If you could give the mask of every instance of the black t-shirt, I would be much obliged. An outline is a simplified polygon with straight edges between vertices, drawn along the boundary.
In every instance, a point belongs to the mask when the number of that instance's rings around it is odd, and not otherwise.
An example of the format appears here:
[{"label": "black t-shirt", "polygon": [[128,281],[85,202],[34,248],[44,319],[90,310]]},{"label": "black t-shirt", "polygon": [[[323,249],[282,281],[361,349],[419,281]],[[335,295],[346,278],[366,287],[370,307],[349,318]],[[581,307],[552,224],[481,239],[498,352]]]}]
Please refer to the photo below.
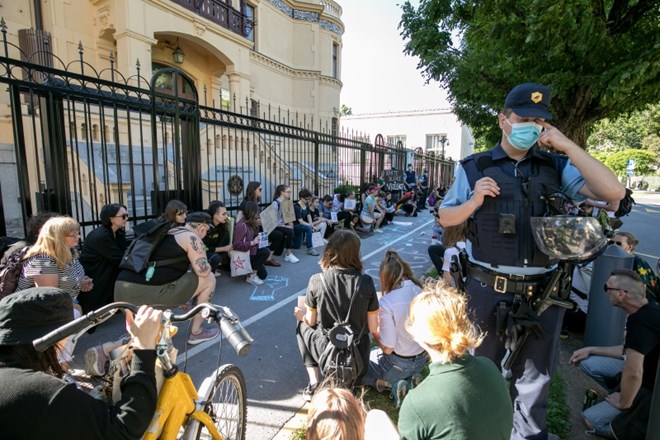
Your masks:
[{"label": "black t-shirt", "polygon": [[302,207],[299,203],[295,203],[294,208],[295,214],[297,222],[300,218],[301,219],[306,222],[308,221],[307,217],[310,213],[309,207],[308,206]]},{"label": "black t-shirt", "polygon": [[[139,273],[124,269],[118,275],[117,280],[147,285],[158,286],[172,282],[178,279],[186,273],[190,268],[190,263],[186,252],[176,241],[174,235],[167,235],[155,250],[151,260],[156,262],[173,258],[181,258],[181,261],[163,266],[157,265],[152,278],[147,282],[145,279],[147,269]],[[198,239],[196,235],[194,238]]]},{"label": "black t-shirt", "polygon": [[656,376],[658,361],[660,357],[660,304],[649,303],[628,317],[626,327],[626,336],[624,344],[624,349],[630,348],[638,352],[644,356],[642,387],[653,390]]},{"label": "black t-shirt", "polygon": [[209,251],[215,252],[215,248],[229,245],[229,234],[227,230],[228,226],[225,224],[219,224],[215,226],[210,228],[203,240]]}]

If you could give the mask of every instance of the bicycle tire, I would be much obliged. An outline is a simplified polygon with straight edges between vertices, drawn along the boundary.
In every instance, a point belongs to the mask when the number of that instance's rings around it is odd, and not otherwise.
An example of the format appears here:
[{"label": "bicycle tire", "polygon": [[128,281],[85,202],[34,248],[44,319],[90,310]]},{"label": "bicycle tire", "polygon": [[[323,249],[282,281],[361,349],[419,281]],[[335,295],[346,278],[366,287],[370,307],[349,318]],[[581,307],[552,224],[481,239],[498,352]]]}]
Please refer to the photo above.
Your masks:
[{"label": "bicycle tire", "polygon": [[[224,440],[244,440],[246,435],[247,415],[247,395],[244,377],[240,369],[232,364],[226,364],[218,368],[214,373],[205,380],[199,390],[199,400],[204,405],[203,409],[211,418]],[[192,418],[187,424],[183,438],[188,438],[198,440],[211,440],[211,436],[203,424]]]}]

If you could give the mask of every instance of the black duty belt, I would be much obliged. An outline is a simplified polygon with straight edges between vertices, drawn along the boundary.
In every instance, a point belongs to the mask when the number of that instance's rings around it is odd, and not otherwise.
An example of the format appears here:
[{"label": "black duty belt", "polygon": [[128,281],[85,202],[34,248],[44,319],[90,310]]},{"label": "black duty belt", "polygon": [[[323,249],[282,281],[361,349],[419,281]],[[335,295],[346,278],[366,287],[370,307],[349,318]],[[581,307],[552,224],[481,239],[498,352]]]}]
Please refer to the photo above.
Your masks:
[{"label": "black duty belt", "polygon": [[547,278],[548,274],[533,275],[513,275],[500,273],[475,264],[470,264],[468,268],[468,276],[480,282],[492,286],[496,293],[504,294],[511,293],[526,296],[535,294],[543,283],[543,281]]},{"label": "black duty belt", "polygon": [[393,354],[400,358],[405,359],[414,359],[426,353],[424,351],[420,353],[419,354],[410,356],[406,356],[400,355],[395,352],[392,352],[392,355]]}]

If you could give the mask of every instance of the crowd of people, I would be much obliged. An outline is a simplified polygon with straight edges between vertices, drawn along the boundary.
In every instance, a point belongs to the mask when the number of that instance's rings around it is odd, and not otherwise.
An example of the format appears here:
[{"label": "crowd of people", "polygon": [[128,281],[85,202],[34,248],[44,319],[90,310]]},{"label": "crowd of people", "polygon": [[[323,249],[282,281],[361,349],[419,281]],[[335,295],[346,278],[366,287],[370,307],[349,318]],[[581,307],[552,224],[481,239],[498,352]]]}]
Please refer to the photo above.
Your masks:
[{"label": "crowd of people", "polygon": [[[498,118],[502,139],[493,149],[461,160],[451,189],[438,188],[427,195],[428,179],[409,168],[404,177],[408,194],[396,202],[374,182],[358,198],[354,192],[319,198],[302,188],[294,205],[291,187],[279,184],[267,209],[276,214],[267,231],[261,219],[261,182],[250,182],[233,224],[222,201],[212,201],[206,211],[190,212],[183,202],[171,199],[160,219],[135,228],[142,234],[164,234],[146,264],[138,269],[124,264],[130,251],[123,232],[129,216],[125,205],[109,204],[100,211],[101,226],[89,234],[79,253],[80,225],[72,217],[53,214],[36,216],[29,224],[28,237],[10,251],[25,249],[16,292],[0,300],[0,431],[7,438],[60,437],[41,431],[56,424],[67,427],[66,438],[140,438],[155,409],[154,351],[161,307],[187,307],[196,302],[211,302],[219,274],[231,266],[235,251],[249,254],[251,269],[245,280],[256,287],[265,283],[268,268],[300,262],[295,253],[304,243],[308,257],[319,257],[320,272],[310,276],[304,299],[293,311],[296,322],[295,336],[308,382],[301,395],[309,404],[307,438],[362,439],[553,439],[546,422],[550,380],[557,365],[563,308],[551,306],[538,317],[529,302],[540,295],[557,268],[532,240],[530,217],[546,214],[546,191],[614,203],[626,194],[613,173],[549,124],[550,89],[528,82],[512,89]],[[570,360],[611,391],[606,400],[584,411],[585,421],[597,436],[637,440],[646,425],[660,352],[660,307],[649,291],[657,290],[657,280],[648,265],[636,258],[634,270],[615,270],[603,287],[613,306],[623,308],[628,315],[624,344],[613,347],[585,347],[575,352]],[[72,358],[68,341],[41,354],[32,347],[32,340],[113,299],[142,306],[136,316],[127,315],[127,326],[136,351],[121,401],[113,406],[96,400],[61,379]],[[380,294],[362,264],[360,233],[379,233],[399,209],[414,216],[431,204],[439,243],[428,249],[440,279],[422,284],[406,261],[392,249],[386,252],[379,267]],[[388,394],[400,412],[396,427],[384,413],[367,411],[350,389],[362,385]],[[355,376],[332,376],[339,366],[325,357],[340,328],[347,349],[356,348],[341,366],[355,372]],[[104,374],[114,342],[90,349],[85,358],[88,373]],[[507,372],[502,370],[505,354],[511,347],[511,331],[539,330],[526,340]],[[218,337],[218,328],[205,328],[201,316],[194,318],[186,342],[193,345]],[[8,421],[28,411],[42,422],[31,427],[27,436]],[[617,232],[611,241],[631,254],[637,242],[632,234]],[[564,154],[542,152],[533,145],[550,148]],[[315,246],[313,234],[320,234],[322,246]],[[68,423],[82,416],[89,424]]]}]

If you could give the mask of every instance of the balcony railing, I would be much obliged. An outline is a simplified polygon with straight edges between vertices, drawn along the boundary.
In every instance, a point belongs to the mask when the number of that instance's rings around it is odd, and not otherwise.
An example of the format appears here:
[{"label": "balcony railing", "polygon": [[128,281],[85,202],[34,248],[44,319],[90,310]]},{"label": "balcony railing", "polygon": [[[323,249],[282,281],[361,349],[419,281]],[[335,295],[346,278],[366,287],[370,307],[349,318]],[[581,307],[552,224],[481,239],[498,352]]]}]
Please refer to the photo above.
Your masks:
[{"label": "balcony railing", "polygon": [[241,36],[246,37],[247,33],[247,25],[250,24],[246,22],[243,11],[239,11],[233,8],[231,4],[231,0],[171,0],[176,3],[219,25],[232,31]]}]

